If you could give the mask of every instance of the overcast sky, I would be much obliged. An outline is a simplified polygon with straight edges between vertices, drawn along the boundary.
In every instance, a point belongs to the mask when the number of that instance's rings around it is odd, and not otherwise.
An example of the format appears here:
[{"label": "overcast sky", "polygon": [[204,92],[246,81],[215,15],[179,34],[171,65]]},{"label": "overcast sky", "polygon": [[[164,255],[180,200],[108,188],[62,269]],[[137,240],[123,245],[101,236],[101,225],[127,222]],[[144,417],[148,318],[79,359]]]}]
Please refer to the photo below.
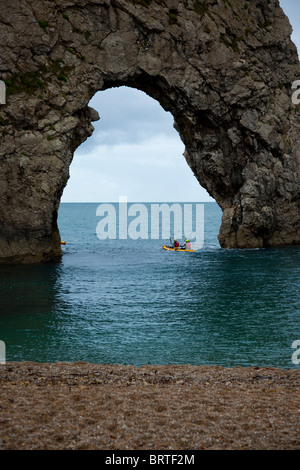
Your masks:
[{"label": "overcast sky", "polygon": [[[127,196],[129,202],[201,202],[213,200],[197,181],[183,156],[184,146],[177,132],[173,127],[173,118],[171,114],[164,111],[158,102],[154,100],[141,91],[124,87],[98,92],[89,104],[99,112],[100,121],[93,123],[95,130],[92,136],[76,150],[70,169],[70,178],[63,194],[62,202],[117,202],[120,196]],[[300,0],[280,0],[280,4],[288,17],[293,28],[293,40],[300,51]]]}]

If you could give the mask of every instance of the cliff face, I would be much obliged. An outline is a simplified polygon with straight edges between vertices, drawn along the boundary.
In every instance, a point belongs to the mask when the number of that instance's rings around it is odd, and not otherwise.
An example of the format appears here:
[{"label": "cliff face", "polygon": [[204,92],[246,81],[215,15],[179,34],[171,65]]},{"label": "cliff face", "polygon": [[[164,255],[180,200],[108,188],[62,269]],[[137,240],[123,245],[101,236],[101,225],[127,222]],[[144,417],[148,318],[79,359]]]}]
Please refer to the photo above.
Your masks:
[{"label": "cliff face", "polygon": [[299,107],[292,103],[292,83],[300,77],[298,55],[290,39],[291,27],[277,0],[259,0],[248,2],[237,0],[55,0],[39,2],[32,0],[2,0],[0,18],[0,79],[6,82],[6,104],[0,106],[0,261],[5,262],[38,262],[60,256],[60,241],[56,220],[61,194],[67,182],[74,150],[94,131],[91,122],[98,119],[97,113],[86,105],[97,91],[124,84],[141,89],[160,102],[162,106],[173,114],[175,125],[185,145],[185,157],[200,183],[216,200],[224,212],[218,240],[223,247],[257,247],[296,244],[300,242],[299,224],[300,118]]}]

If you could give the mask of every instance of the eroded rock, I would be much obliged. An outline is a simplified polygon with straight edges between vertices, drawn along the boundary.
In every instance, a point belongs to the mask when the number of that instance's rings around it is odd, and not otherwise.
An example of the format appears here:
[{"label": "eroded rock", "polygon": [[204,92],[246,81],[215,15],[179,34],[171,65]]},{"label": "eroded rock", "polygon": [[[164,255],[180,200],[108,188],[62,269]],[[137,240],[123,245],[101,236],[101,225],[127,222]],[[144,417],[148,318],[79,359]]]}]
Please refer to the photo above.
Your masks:
[{"label": "eroded rock", "polygon": [[176,127],[185,146],[185,157],[199,182],[216,200],[224,212],[219,240],[222,247],[243,248],[296,244],[300,242],[299,222],[299,175],[300,171],[299,120],[299,106],[292,104],[292,83],[300,78],[298,53],[290,39],[291,27],[277,0],[242,2],[238,0],[185,0],[176,2],[169,0],[61,0],[37,2],[33,0],[3,0],[1,6],[0,29],[1,38],[0,61],[0,79],[6,82],[6,104],[0,107],[1,158],[0,163],[0,262],[41,262],[61,256],[60,241],[56,220],[61,195],[69,177],[69,168],[75,149],[94,131],[91,122],[98,119],[98,114],[87,106],[95,92],[111,87],[125,85],[141,89],[160,102],[161,106],[173,114]]}]

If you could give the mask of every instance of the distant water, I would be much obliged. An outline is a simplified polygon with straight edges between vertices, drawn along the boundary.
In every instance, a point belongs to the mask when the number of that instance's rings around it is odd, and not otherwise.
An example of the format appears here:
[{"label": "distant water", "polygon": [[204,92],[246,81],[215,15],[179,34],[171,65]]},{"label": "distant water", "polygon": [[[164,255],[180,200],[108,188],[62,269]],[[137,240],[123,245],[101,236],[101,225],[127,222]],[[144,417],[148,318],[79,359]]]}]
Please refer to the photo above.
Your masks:
[{"label": "distant water", "polygon": [[6,343],[6,360],[47,362],[66,361],[87,361],[95,363],[148,364],[179,364],[235,366],[268,366],[294,369],[300,367],[292,362],[292,342],[300,339],[300,301],[299,297],[300,247],[273,249],[241,250],[220,249],[217,239],[222,213],[216,203],[205,203],[205,246],[196,253],[177,253],[164,251],[161,247],[166,240],[99,240],[96,235],[96,210],[98,204],[66,204],[60,204],[59,225],[62,239],[67,241],[61,263],[38,266],[0,266],[0,339]]}]

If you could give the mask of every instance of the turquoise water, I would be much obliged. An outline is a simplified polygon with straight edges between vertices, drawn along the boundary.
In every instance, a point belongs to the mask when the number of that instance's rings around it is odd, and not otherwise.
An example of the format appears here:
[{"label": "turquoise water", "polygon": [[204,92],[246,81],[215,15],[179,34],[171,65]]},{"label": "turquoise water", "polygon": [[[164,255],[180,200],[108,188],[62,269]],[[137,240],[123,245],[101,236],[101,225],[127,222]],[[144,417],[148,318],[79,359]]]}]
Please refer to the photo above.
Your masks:
[{"label": "turquoise water", "polygon": [[270,366],[294,369],[300,367],[292,362],[292,342],[300,339],[300,302],[299,295],[300,247],[273,249],[241,250],[224,250],[219,247],[217,237],[221,219],[221,211],[215,203],[205,203],[205,244],[197,253],[177,253],[164,251],[161,247],[166,240],[99,240],[96,234],[98,204],[64,204],[60,205],[59,224],[62,239],[68,242],[63,248],[64,254],[61,263],[38,266],[0,266],[0,339],[6,343],[6,360],[47,362],[58,361],[87,361],[96,363],[149,364],[179,364],[237,366]]}]

